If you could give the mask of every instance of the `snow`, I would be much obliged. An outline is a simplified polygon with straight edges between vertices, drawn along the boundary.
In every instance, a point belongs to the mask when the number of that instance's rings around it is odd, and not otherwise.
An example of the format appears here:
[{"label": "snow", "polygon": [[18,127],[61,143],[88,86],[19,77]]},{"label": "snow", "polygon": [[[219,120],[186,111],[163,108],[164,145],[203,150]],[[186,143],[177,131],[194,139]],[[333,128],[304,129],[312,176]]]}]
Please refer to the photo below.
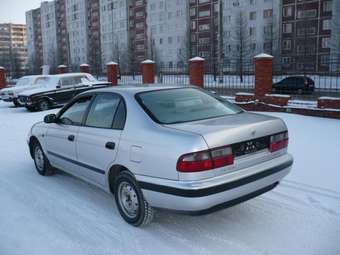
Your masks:
[{"label": "snow", "polygon": [[340,121],[336,120],[281,113],[269,113],[284,119],[289,127],[290,143],[289,149],[296,159],[291,174],[274,190],[240,205],[205,216],[192,217],[158,210],[154,222],[147,228],[135,228],[125,223],[119,215],[112,196],[92,186],[66,174],[60,173],[51,177],[42,177],[37,174],[26,144],[26,136],[32,124],[43,119],[46,114],[56,112],[57,110],[31,113],[22,108],[12,108],[10,104],[0,101],[0,207],[0,255],[53,254],[91,255],[102,254],[212,254],[255,255],[260,254],[283,255],[289,254],[310,255],[316,254],[331,255],[340,254],[339,238],[340,234],[340,180],[339,161]]},{"label": "snow", "polygon": [[333,100],[337,101],[340,100],[340,98],[338,97],[319,97],[320,100]]},{"label": "snow", "polygon": [[265,96],[273,97],[286,98],[290,98],[291,96],[290,95],[276,94],[265,94]]},{"label": "snow", "polygon": [[145,64],[154,64],[155,62],[149,59],[146,60],[140,63]]},{"label": "snow", "polygon": [[254,96],[254,93],[253,93],[240,92],[236,93],[236,96]]},{"label": "snow", "polygon": [[200,62],[201,61],[205,61],[205,59],[200,57],[196,57],[189,59],[189,62],[195,62],[199,61]]},{"label": "snow", "polygon": [[267,58],[272,59],[273,57],[273,56],[268,54],[262,53],[257,55],[253,58],[256,59]]}]

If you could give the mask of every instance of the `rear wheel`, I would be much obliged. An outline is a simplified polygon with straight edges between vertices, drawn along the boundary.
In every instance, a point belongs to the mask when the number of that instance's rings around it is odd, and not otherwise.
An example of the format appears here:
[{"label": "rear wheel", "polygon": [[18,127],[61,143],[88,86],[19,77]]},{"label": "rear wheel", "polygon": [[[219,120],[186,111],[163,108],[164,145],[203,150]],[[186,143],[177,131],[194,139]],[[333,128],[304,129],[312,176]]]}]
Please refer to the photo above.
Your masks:
[{"label": "rear wheel", "polygon": [[38,105],[38,109],[41,111],[45,111],[49,109],[49,102],[47,100],[43,100],[41,101],[40,101]]},{"label": "rear wheel", "polygon": [[114,193],[117,206],[120,214],[126,222],[136,227],[148,225],[152,221],[153,217],[153,209],[144,198],[142,192],[137,183],[135,179],[131,173],[127,171],[122,171],[124,172],[119,173],[116,179],[115,184]]},{"label": "rear wheel", "polygon": [[43,151],[39,142],[34,142],[32,148],[33,153],[33,157],[37,172],[41,175],[44,176],[54,175],[54,171],[49,162]]}]

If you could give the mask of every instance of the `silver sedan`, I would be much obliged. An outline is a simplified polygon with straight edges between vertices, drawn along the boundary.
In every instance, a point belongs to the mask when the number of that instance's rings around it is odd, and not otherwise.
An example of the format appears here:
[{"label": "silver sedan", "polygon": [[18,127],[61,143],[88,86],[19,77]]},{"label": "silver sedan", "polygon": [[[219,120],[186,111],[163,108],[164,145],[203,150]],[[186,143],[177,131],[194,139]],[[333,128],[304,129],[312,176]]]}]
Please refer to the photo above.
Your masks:
[{"label": "silver sedan", "polygon": [[287,153],[288,139],[287,127],[281,119],[247,112],[222,98],[200,89],[191,87],[158,86],[119,86],[86,92],[76,97],[56,114],[47,115],[42,122],[35,124],[31,129],[28,136],[28,145],[38,173],[44,176],[54,174],[56,169],[62,170],[96,185],[113,194],[119,211],[124,220],[136,227],[150,223],[153,217],[153,208],[162,208],[190,214],[205,214],[240,203],[273,189],[289,172],[293,163],[293,157]]}]

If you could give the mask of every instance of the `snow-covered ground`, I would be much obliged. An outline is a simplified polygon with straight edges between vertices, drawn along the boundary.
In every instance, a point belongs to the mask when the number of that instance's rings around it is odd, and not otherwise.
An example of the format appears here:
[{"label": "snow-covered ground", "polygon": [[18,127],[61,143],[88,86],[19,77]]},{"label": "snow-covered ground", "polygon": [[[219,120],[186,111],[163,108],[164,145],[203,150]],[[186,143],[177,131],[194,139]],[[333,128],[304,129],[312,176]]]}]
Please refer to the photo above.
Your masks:
[{"label": "snow-covered ground", "polygon": [[0,101],[0,255],[33,254],[61,254],[65,255],[106,254],[221,254],[246,255],[261,254],[336,255],[340,254],[340,146],[340,121],[280,113],[270,114],[283,118],[290,128],[290,152],[296,157],[292,173],[274,190],[252,200],[228,209],[204,216],[195,217],[180,215],[168,212],[157,212],[154,222],[147,228],[134,228],[125,223],[119,215],[112,197],[99,189],[63,173],[50,177],[41,177],[36,172],[26,144],[26,135],[31,125],[36,121],[40,121],[47,112],[28,113],[24,108],[9,108],[9,104]]}]

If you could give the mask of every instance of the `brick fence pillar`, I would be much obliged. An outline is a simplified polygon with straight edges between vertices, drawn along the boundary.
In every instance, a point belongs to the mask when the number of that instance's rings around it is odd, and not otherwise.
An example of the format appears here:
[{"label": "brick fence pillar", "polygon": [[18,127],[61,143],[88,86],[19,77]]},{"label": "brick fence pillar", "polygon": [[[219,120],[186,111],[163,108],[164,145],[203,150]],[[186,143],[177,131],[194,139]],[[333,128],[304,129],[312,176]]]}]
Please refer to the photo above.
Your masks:
[{"label": "brick fence pillar", "polygon": [[273,67],[273,56],[266,54],[262,53],[254,57],[255,67],[255,98],[260,100],[264,98],[266,94],[271,94],[272,90]]},{"label": "brick fence pillar", "polygon": [[155,83],[155,62],[151,60],[146,60],[142,62],[141,63],[141,67],[143,80],[143,84],[151,84]]},{"label": "brick fence pillar", "polygon": [[0,89],[5,88],[7,84],[6,77],[6,72],[5,68],[0,66]]},{"label": "brick fence pillar", "polygon": [[198,57],[196,57],[189,60],[189,73],[190,85],[194,85],[203,88],[204,86],[204,65],[205,59]]},{"label": "brick fence pillar", "polygon": [[87,64],[81,64],[80,67],[80,72],[83,73],[90,73],[90,66]]},{"label": "brick fence pillar", "polygon": [[107,80],[113,85],[111,86],[116,86],[118,83],[118,64],[114,62],[110,62],[106,64],[107,68]]},{"label": "brick fence pillar", "polygon": [[62,74],[67,73],[67,66],[65,65],[59,65],[57,68],[57,70],[58,74]]}]

